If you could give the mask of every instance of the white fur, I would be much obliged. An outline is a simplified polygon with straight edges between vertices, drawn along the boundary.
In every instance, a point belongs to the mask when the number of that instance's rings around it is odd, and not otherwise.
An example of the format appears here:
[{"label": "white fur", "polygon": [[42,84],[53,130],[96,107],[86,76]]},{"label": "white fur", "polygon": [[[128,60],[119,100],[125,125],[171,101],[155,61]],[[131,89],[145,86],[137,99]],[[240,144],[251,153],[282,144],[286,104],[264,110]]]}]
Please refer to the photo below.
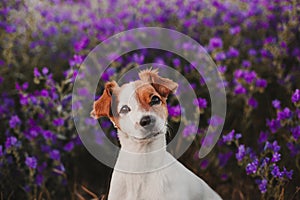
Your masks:
[{"label": "white fur", "polygon": [[[160,117],[154,112],[150,111],[146,112],[138,106],[138,102],[134,94],[135,90],[134,83],[129,83],[121,87],[121,91],[119,95],[118,111],[124,105],[129,106],[131,110],[129,113],[120,115],[118,135],[121,146],[121,150],[112,176],[109,193],[108,200],[216,200],[221,199],[219,195],[212,190],[204,181],[195,175],[181,164],[166,151],[166,144],[165,135],[166,131],[165,120]],[[159,131],[160,134],[152,138],[145,140],[139,140],[149,134],[139,124],[141,117],[149,114],[153,115],[156,119],[156,123],[154,127],[155,131]]]}]

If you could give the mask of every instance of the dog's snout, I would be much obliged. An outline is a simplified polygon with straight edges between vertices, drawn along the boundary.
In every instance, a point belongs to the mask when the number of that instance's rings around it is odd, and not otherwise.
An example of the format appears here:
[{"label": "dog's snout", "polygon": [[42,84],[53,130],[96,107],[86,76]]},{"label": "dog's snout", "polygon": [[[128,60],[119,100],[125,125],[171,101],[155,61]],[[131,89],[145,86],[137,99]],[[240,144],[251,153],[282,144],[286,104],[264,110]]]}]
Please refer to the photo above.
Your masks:
[{"label": "dog's snout", "polygon": [[143,127],[147,126],[151,124],[154,124],[155,120],[155,118],[149,115],[145,116],[143,116],[140,121],[140,125]]}]

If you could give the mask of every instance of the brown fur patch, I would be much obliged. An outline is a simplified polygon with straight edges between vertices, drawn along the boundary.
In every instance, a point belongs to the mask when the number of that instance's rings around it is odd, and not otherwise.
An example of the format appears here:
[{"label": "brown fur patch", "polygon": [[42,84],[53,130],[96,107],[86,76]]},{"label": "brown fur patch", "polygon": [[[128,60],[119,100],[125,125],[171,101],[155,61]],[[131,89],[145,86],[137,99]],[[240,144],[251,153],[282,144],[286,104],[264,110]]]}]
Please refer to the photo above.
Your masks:
[{"label": "brown fur patch", "polygon": [[96,119],[97,119],[101,117],[107,117],[112,121],[118,126],[118,113],[116,109],[117,108],[118,100],[118,96],[119,88],[118,84],[114,81],[110,82],[105,83],[105,88],[102,94],[99,99],[94,102],[93,111],[92,109],[91,116]]},{"label": "brown fur patch", "polygon": [[[155,89],[151,84],[143,82],[144,81],[137,81],[135,82],[136,92],[136,96],[141,108],[146,111],[153,111],[158,114],[161,118],[166,119],[168,114],[166,103],[166,98],[161,96]],[[162,103],[159,105],[150,106],[151,99],[153,96],[157,96],[160,98]]]},{"label": "brown fur patch", "polygon": [[144,70],[139,73],[139,76],[142,81],[150,83],[161,96],[166,98],[170,93],[174,93],[176,90],[178,86],[178,84],[171,80],[166,78],[160,77],[158,74],[158,69],[153,70],[149,69],[148,70]]}]

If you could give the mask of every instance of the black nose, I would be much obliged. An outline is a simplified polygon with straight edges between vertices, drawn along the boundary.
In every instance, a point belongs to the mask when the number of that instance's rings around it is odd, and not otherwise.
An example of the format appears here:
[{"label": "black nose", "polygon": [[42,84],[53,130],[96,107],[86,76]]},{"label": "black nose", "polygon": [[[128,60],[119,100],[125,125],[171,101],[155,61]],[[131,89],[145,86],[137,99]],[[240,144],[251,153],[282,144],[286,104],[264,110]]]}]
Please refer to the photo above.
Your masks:
[{"label": "black nose", "polygon": [[140,121],[140,125],[143,127],[147,126],[154,123],[155,122],[155,118],[151,116],[147,115],[148,116],[143,116]]}]

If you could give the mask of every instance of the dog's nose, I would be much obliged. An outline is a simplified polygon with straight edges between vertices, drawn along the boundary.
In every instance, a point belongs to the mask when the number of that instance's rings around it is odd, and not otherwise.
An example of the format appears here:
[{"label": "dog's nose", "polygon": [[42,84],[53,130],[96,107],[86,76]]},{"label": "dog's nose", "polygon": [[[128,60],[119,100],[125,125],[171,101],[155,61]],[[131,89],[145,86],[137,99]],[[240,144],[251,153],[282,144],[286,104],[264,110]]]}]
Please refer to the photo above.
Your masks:
[{"label": "dog's nose", "polygon": [[155,118],[149,115],[145,116],[143,116],[140,121],[140,125],[143,127],[147,126],[154,123],[155,122]]}]

